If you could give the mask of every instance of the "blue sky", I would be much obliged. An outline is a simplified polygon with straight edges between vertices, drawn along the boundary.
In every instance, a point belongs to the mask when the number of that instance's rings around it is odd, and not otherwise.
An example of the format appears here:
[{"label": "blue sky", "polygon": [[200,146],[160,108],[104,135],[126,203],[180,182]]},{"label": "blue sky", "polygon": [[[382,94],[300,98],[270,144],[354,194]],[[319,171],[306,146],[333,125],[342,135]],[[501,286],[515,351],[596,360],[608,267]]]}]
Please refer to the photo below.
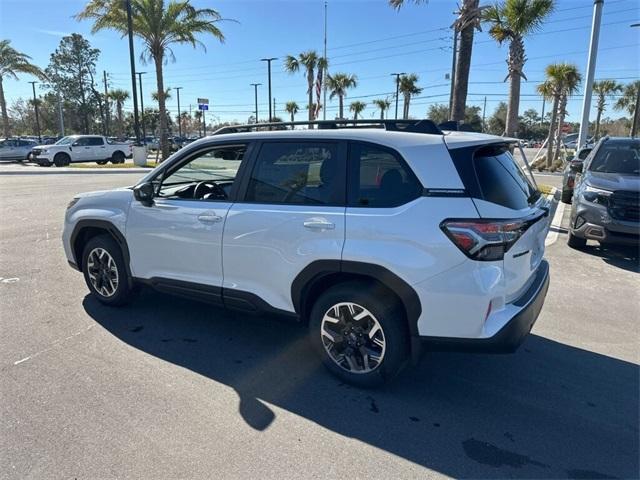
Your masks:
[{"label": "blue sky", "polygon": [[[212,38],[202,37],[208,51],[187,46],[173,47],[177,61],[165,66],[165,86],[181,88],[181,104],[183,111],[195,106],[197,97],[208,97],[212,103],[210,114],[222,120],[245,121],[253,111],[253,82],[263,83],[259,90],[260,116],[267,112],[266,65],[258,60],[266,56],[280,57],[310,49],[322,51],[324,2],[319,0],[275,1],[236,0],[193,0],[194,6],[215,8],[226,18],[238,21],[220,23],[227,40],[223,45]],[[358,75],[358,87],[349,92],[346,103],[357,99],[369,103],[363,118],[377,116],[370,100],[390,96],[395,89],[390,72],[417,72],[424,91],[412,102],[411,116],[424,117],[430,104],[448,102],[449,82],[445,77],[451,66],[451,34],[448,28],[454,19],[455,0],[431,0],[428,4],[414,5],[410,2],[397,13],[383,0],[328,0],[328,54],[331,72],[342,71]],[[83,34],[101,53],[97,71],[107,70],[111,87],[130,89],[127,42],[114,32],[105,31],[91,36],[89,22],[77,22],[71,17],[83,8],[83,0],[0,0],[0,37],[10,39],[14,47],[32,56],[35,63],[44,67],[63,35],[75,32]],[[589,0],[557,0],[556,9],[542,30],[525,41],[528,60],[524,68],[529,80],[523,83],[520,112],[532,106],[540,112],[542,100],[535,95],[535,87],[543,78],[544,67],[551,62],[569,61],[585,72],[593,3]],[[640,28],[630,29],[629,24],[640,22],[640,2],[636,0],[605,0],[596,78],[614,78],[626,83],[640,76]],[[471,73],[468,104],[482,106],[486,95],[488,117],[499,101],[506,100],[507,87],[505,83],[507,46],[499,47],[484,30],[476,36]],[[290,75],[284,72],[280,60],[273,63],[273,96],[276,100],[276,113],[282,116],[285,101],[294,100],[303,108],[306,103],[306,83],[302,74]],[[31,96],[30,77],[24,76],[18,81],[5,81],[5,93],[8,100]],[[138,69],[149,72],[143,79],[145,107],[153,104],[149,94],[156,90],[154,68],[139,62]],[[579,121],[581,100],[578,95],[569,102],[569,121]],[[337,112],[337,99],[328,104],[327,118],[333,118]],[[177,114],[176,94],[168,102],[168,109]],[[619,117],[619,113],[609,109],[604,116]],[[141,48],[140,42],[136,42],[137,53]],[[133,108],[130,100],[125,108]]]}]

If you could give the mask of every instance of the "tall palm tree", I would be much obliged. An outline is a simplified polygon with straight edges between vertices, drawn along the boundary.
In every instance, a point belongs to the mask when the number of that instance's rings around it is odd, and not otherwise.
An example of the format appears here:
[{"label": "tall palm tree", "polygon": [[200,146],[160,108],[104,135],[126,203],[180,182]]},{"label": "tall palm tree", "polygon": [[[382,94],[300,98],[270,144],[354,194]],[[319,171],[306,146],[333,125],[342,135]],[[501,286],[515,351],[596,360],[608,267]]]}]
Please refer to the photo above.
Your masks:
[{"label": "tall palm tree", "polygon": [[129,92],[123,89],[117,89],[111,90],[108,94],[109,98],[116,104],[116,109],[119,127],[119,132],[121,136],[124,131],[124,127],[123,106],[124,102],[130,97]]},{"label": "tall palm tree", "polygon": [[335,73],[335,74],[327,76],[327,86],[330,90],[330,100],[337,96],[339,100],[339,118],[344,119],[344,98],[348,89],[357,87],[357,78],[355,75],[343,73]]},{"label": "tall palm tree", "polygon": [[291,119],[291,123],[295,121],[295,114],[299,111],[299,107],[297,103],[294,101],[290,101],[286,103],[285,107],[285,111],[290,114]]},{"label": "tall palm tree", "polygon": [[327,60],[317,54],[317,52],[312,50],[300,53],[297,57],[288,55],[285,60],[285,70],[289,73],[295,73],[303,68],[306,74],[307,84],[308,103],[307,108],[309,112],[308,120],[313,122],[319,109],[317,105],[314,104],[313,99],[314,82],[316,81],[316,69],[318,70],[317,75],[317,80],[321,79],[328,65]]},{"label": "tall palm tree", "polygon": [[[171,88],[167,87],[164,91],[163,99],[166,101],[167,100],[171,98],[171,96],[170,92]],[[160,97],[157,91],[155,91],[151,93],[151,98],[155,101],[159,103],[160,99]]]},{"label": "tall palm tree", "polygon": [[503,3],[494,5],[484,10],[482,16],[484,21],[490,24],[489,34],[501,45],[505,42],[509,42],[509,51],[507,59],[508,73],[504,80],[510,79],[509,99],[505,131],[505,135],[514,137],[518,128],[518,121],[521,78],[528,80],[523,70],[526,59],[524,40],[525,36],[539,29],[554,7],[554,0],[504,0]]},{"label": "tall palm tree", "polygon": [[359,101],[355,101],[350,104],[350,111],[354,113],[354,120],[358,120],[358,116],[366,107],[366,103]]},{"label": "tall palm tree", "polygon": [[637,131],[638,126],[635,122],[636,117],[635,114],[636,104],[638,96],[638,90],[640,90],[640,80],[637,80],[624,86],[622,90],[622,96],[617,101],[614,106],[614,110],[626,110],[632,118],[631,134],[633,135],[635,130]]},{"label": "tall palm tree", "polygon": [[19,52],[10,46],[10,40],[6,39],[0,41],[0,106],[2,117],[4,137],[10,137],[10,127],[3,85],[3,79],[6,78],[18,79],[18,73],[24,73],[32,75],[40,79],[44,79],[45,75],[41,69],[30,63],[31,57],[23,53]]},{"label": "tall palm tree", "polygon": [[[562,121],[558,125],[558,116],[565,110],[567,96],[574,92],[581,81],[581,77],[576,66],[565,63],[557,63],[548,65],[545,70],[546,80],[537,87],[538,93],[545,98],[553,101],[551,112],[551,118],[547,143],[547,167],[551,167],[553,158],[554,138],[557,144],[558,152],[560,147],[560,137],[558,132],[561,132],[561,127]],[[561,120],[565,117],[563,113]]]},{"label": "tall palm tree", "polygon": [[[172,44],[189,44],[194,47],[200,45],[206,50],[205,45],[197,38],[197,34],[209,34],[220,41],[224,42],[224,35],[216,25],[222,18],[218,11],[209,8],[199,9],[191,5],[189,0],[130,0],[133,20],[133,34],[142,39],[146,49],[142,57],[154,62],[156,72],[157,92],[164,92],[163,66],[167,59],[174,60]],[[79,20],[89,19],[93,21],[92,33],[107,29],[115,30],[125,36],[127,32],[127,18],[125,2],[114,0],[90,0],[82,11],[75,18]],[[167,127],[166,105],[164,94],[158,97],[159,111],[159,131],[163,159],[169,155],[169,146],[166,135]]]},{"label": "tall palm tree", "polygon": [[423,89],[417,86],[419,78],[416,74],[411,74],[407,75],[400,76],[399,92],[403,94],[403,119],[408,119],[409,115],[410,102],[412,95],[417,95],[421,93]]},{"label": "tall palm tree", "polygon": [[598,139],[600,132],[600,126],[601,118],[606,106],[606,100],[613,95],[621,91],[622,87],[619,83],[614,80],[606,79],[604,80],[593,82],[593,90],[597,96],[597,100],[596,105],[597,113],[595,129],[595,138]]},{"label": "tall palm tree", "polygon": [[580,84],[582,79],[577,67],[573,65],[570,65],[565,68],[563,88],[560,95],[558,110],[558,125],[556,135],[556,147],[554,157],[556,161],[559,157],[562,144],[561,140],[562,136],[565,117],[567,113],[566,108],[568,101],[568,97],[577,93]]},{"label": "tall palm tree", "polygon": [[[455,78],[451,80],[454,84],[452,103],[450,115],[450,120],[464,121],[466,103],[466,99],[468,91],[468,83],[471,61],[475,29],[481,30],[482,10],[488,7],[479,7],[479,0],[462,0],[462,3],[457,12],[458,17],[452,26],[455,35],[459,33],[458,51],[456,57]],[[390,5],[398,10],[405,2],[404,0],[389,0]],[[413,0],[414,3],[428,3],[428,0]]]},{"label": "tall palm tree", "polygon": [[376,106],[376,107],[380,109],[380,119],[383,120],[385,111],[389,109],[391,105],[391,101],[388,99],[376,99],[372,101]]}]

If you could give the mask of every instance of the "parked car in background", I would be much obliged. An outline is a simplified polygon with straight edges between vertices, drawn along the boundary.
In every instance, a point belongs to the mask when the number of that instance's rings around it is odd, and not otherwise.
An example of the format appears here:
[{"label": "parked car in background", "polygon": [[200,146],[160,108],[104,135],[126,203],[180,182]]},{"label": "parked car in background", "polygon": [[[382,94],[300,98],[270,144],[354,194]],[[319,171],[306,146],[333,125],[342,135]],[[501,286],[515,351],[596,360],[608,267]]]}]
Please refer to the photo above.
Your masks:
[{"label": "parked car in background", "polygon": [[34,148],[33,153],[34,160],[41,166],[47,166],[55,165],[59,167],[65,166],[71,163],[86,162],[95,162],[99,164],[105,164],[110,161],[115,164],[124,162],[126,158],[132,156],[132,148],[130,144],[110,142],[106,137],[94,135],[71,135],[63,138],[52,145],[41,145]]},{"label": "parked car in background", "polygon": [[571,204],[574,188],[576,175],[581,169],[584,161],[593,150],[592,146],[582,147],[577,153],[576,156],[567,163],[563,172],[563,178],[561,199],[562,203]]},{"label": "parked car in background", "polygon": [[596,146],[593,151],[582,164],[577,166],[577,171],[581,172],[577,178],[573,199],[569,229],[568,245],[573,248],[583,248],[589,238],[604,243],[640,245],[640,140],[631,138],[616,138],[604,137]]},{"label": "parked car in background", "polygon": [[32,150],[37,144],[35,141],[15,138],[9,138],[0,140],[0,161],[19,161],[21,162],[29,159],[31,155]]}]

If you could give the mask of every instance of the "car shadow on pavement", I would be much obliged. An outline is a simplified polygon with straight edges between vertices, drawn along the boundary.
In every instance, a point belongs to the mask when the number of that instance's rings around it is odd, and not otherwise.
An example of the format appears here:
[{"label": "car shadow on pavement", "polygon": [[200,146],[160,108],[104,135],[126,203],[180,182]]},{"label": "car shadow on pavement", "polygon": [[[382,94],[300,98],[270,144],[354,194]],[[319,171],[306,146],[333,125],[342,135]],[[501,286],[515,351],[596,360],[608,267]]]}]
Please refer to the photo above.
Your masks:
[{"label": "car shadow on pavement", "polygon": [[123,309],[104,307],[89,295],[82,302],[87,313],[115,337],[133,347],[235,389],[239,397],[238,414],[258,433],[279,420],[270,404],[307,419],[342,436],[358,440],[438,472],[455,477],[493,478],[502,477],[537,478],[636,478],[639,473],[638,455],[639,387],[638,365],[531,335],[516,354],[501,356],[426,352],[419,365],[405,370],[391,385],[379,390],[361,390],[342,383],[325,371],[308,342],[304,326],[282,320],[236,315],[205,305],[144,290],[134,302]]},{"label": "car shadow on pavement", "polygon": [[587,254],[602,258],[604,262],[611,265],[631,272],[640,273],[640,248],[636,246],[629,246],[598,244],[588,244],[582,251]]}]

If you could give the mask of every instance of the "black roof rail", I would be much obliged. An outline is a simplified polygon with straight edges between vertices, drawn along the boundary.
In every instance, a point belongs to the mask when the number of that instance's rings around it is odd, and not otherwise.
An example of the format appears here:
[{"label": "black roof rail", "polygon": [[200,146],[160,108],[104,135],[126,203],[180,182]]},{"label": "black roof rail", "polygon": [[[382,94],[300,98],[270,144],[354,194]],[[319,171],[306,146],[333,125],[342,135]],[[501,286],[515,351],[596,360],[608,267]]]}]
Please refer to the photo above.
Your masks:
[{"label": "black roof rail", "polygon": [[211,134],[214,135],[247,132],[261,130],[271,131],[276,130],[292,130],[299,126],[307,126],[310,130],[314,125],[319,129],[367,128],[383,128],[388,131],[393,131],[442,135],[442,130],[432,121],[427,119],[415,120],[387,120],[363,119],[361,120],[332,120],[310,121],[260,123],[226,126],[218,129]]}]

